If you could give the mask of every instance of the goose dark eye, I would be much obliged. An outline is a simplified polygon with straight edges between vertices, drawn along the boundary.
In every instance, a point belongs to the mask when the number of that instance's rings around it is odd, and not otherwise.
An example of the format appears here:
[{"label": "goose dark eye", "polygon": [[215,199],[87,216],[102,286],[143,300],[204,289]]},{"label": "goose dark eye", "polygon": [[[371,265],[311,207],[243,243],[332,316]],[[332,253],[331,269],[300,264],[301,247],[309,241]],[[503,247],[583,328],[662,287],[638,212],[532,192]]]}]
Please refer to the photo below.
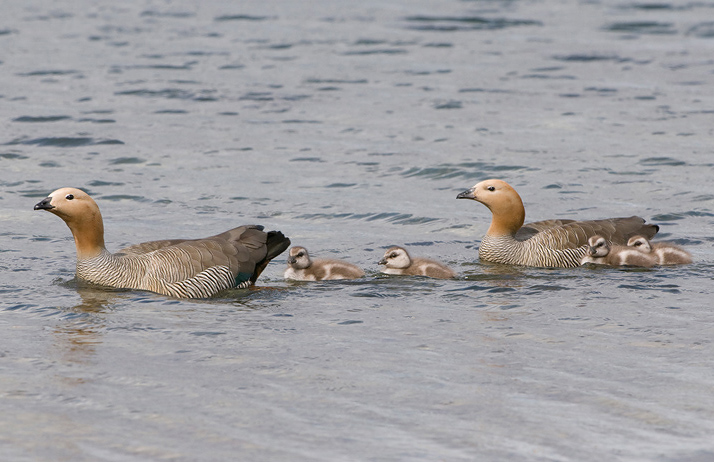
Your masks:
[{"label": "goose dark eye", "polygon": [[64,197],[68,200],[72,200],[74,199],[74,195],[73,194],[69,194]]},{"label": "goose dark eye", "polygon": [[495,187],[493,186],[488,186],[487,189],[489,191],[495,191]]}]

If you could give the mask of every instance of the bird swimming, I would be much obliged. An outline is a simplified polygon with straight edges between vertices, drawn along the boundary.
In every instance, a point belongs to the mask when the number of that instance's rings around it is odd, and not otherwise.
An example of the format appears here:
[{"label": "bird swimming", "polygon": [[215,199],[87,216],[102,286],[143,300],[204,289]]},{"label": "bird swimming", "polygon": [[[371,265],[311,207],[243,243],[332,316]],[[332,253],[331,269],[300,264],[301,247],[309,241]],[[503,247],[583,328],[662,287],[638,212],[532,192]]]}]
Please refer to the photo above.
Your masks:
[{"label": "bird swimming", "polygon": [[424,258],[412,258],[404,248],[397,246],[393,246],[386,250],[383,257],[379,262],[380,265],[386,265],[382,272],[386,274],[401,275],[409,275],[424,276],[433,278],[444,279],[454,278],[456,274],[455,272],[440,262]]},{"label": "bird swimming", "polygon": [[479,255],[482,260],[499,263],[541,267],[574,267],[579,265],[588,248],[588,238],[597,234],[616,244],[625,245],[630,236],[639,234],[651,238],[657,233],[659,226],[645,223],[645,219],[635,216],[627,218],[613,218],[596,220],[580,221],[569,219],[552,219],[525,224],[525,211],[522,200],[514,188],[504,181],[490,178],[457,195],[457,199],[471,199],[482,203],[488,207],[492,214],[492,221],[479,247]]},{"label": "bird swimming", "polygon": [[634,236],[628,240],[627,245],[646,253],[651,254],[655,257],[659,265],[690,264],[693,260],[691,254],[680,247],[671,243],[665,242],[651,242],[643,236]]},{"label": "bird swimming", "polygon": [[312,259],[309,254],[306,248],[299,246],[295,246],[290,249],[287,261],[288,266],[284,273],[284,278],[289,279],[303,281],[313,281],[347,279],[355,279],[365,275],[364,271],[355,265],[341,260],[327,259]]},{"label": "bird swimming", "polygon": [[591,263],[596,264],[614,266],[634,266],[650,268],[657,264],[657,260],[655,256],[630,246],[613,245],[603,237],[598,235],[594,235],[589,238],[588,250],[585,256],[581,260],[581,264]]},{"label": "bird swimming", "polygon": [[175,239],[146,242],[122,249],[112,254],[105,248],[103,219],[97,204],[86,192],[75,188],[60,188],[34,206],[34,210],[45,210],[58,216],[67,224],[74,238],[77,254],[76,274],[77,278],[108,287],[146,290],[177,298],[206,298],[226,289],[247,287],[254,284],[269,262],[289,247],[291,241],[279,231],[263,232],[264,227],[259,225],[249,225],[237,227],[220,234],[200,239]]}]

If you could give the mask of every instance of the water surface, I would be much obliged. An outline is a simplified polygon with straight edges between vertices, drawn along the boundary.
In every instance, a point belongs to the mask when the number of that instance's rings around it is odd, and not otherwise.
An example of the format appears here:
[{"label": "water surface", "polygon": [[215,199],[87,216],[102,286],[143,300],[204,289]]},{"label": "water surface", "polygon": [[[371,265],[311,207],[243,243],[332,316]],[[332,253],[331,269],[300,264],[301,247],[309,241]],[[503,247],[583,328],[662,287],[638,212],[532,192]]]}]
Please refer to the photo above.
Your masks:
[{"label": "water surface", "polygon": [[[712,7],[704,2],[673,3],[516,1],[242,2],[156,2],[137,0],[102,6],[89,1],[10,3],[0,20],[0,185],[0,265],[3,275],[0,286],[0,458],[13,461],[318,460],[710,461],[714,456],[714,389],[712,289],[714,211],[712,127],[714,77]],[[207,236],[241,224],[258,223],[282,231],[317,257],[345,258],[367,269],[367,277],[351,282],[293,283],[283,281],[284,255],[269,265],[256,289],[230,291],[210,300],[186,301],[136,291],[104,290],[74,281],[74,247],[69,231],[57,217],[31,210],[34,204],[61,186],[83,187],[100,203],[110,250],[151,239]],[[690,266],[646,270],[602,268],[550,269],[509,267],[478,262],[477,247],[491,216],[481,203],[454,200],[457,193],[490,176],[513,184],[525,200],[528,220],[639,215],[661,226],[660,237],[687,247],[697,260]],[[440,259],[459,271],[459,279],[446,281],[381,276],[376,263],[390,245],[405,245],[416,255]]]}]

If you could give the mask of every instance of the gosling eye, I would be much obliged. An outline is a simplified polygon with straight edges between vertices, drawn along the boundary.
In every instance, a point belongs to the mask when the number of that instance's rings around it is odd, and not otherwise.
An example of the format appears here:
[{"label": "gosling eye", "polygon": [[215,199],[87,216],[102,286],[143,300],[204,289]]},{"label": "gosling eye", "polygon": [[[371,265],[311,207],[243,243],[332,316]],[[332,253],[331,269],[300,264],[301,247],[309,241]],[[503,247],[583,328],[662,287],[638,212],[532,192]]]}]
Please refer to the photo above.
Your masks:
[{"label": "gosling eye", "polygon": [[397,257],[397,253],[394,253],[390,254],[389,258],[395,258]]},{"label": "gosling eye", "polygon": [[303,257],[305,254],[303,252],[299,252],[297,255],[298,259],[300,257]]},{"label": "gosling eye", "polygon": [[73,200],[74,199],[74,195],[72,194],[67,194],[65,197],[65,199],[69,200]]},{"label": "gosling eye", "polygon": [[492,192],[495,191],[496,188],[493,186],[489,186],[488,185],[487,190]]}]

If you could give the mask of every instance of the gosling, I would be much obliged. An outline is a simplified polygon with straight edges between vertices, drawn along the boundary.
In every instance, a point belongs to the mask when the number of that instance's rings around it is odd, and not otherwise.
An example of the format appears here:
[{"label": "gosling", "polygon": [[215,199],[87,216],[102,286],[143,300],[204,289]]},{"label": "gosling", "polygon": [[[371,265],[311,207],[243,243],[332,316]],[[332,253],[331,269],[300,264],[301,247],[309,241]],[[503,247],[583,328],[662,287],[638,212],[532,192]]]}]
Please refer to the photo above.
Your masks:
[{"label": "gosling", "polygon": [[386,267],[381,271],[386,274],[399,275],[410,275],[423,276],[440,279],[450,279],[456,276],[455,272],[443,264],[433,260],[422,258],[411,258],[407,251],[401,247],[395,246],[388,249],[385,253],[379,264]]},{"label": "gosling", "polygon": [[284,274],[284,278],[299,281],[345,280],[359,278],[365,275],[364,271],[355,265],[341,260],[325,259],[318,259],[312,260],[307,250],[304,247],[296,246],[290,249],[287,261],[288,266]]},{"label": "gosling", "polygon": [[597,235],[590,237],[588,241],[588,248],[586,254],[581,261],[581,265],[592,263],[601,265],[618,266],[633,266],[649,268],[657,265],[657,260],[653,255],[645,253],[635,248],[610,244],[604,237]]},{"label": "gosling", "polygon": [[691,254],[685,250],[671,243],[663,242],[651,243],[645,236],[638,235],[629,239],[627,245],[637,249],[647,254],[653,255],[659,265],[665,265],[688,264],[693,262]]}]

